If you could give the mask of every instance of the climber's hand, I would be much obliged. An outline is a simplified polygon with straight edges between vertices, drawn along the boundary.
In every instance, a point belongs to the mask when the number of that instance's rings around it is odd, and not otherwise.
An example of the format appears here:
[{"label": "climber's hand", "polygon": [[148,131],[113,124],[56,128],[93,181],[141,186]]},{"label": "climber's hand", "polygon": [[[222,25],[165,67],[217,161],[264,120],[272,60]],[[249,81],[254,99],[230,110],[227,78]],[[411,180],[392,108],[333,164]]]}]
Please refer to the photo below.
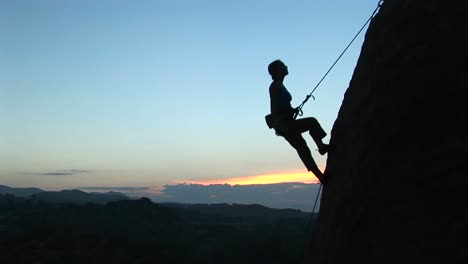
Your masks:
[{"label": "climber's hand", "polygon": [[296,119],[298,115],[300,116],[302,112],[302,110],[298,107],[299,108],[294,108],[292,111],[293,115],[293,119]]}]

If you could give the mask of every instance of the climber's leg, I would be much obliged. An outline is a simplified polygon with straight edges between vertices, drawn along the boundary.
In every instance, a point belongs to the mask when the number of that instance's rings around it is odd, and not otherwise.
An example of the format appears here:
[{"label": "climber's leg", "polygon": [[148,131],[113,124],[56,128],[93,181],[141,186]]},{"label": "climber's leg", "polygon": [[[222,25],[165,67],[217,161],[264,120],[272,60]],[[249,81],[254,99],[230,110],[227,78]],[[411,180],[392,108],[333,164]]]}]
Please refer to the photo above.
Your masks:
[{"label": "climber's leg", "polygon": [[316,144],[318,148],[320,154],[323,155],[328,152],[329,148],[328,144],[323,143],[323,139],[327,134],[323,129],[319,123],[316,118],[310,117],[306,118],[304,118],[295,120],[293,123],[294,129],[300,133],[302,133],[308,131],[311,136]]},{"label": "climber's leg", "polygon": [[318,167],[312,156],[309,148],[308,147],[306,142],[300,133],[293,133],[285,136],[284,137],[297,152],[302,161],[308,170],[312,172],[319,179],[321,183],[325,184],[325,178],[323,174]]}]

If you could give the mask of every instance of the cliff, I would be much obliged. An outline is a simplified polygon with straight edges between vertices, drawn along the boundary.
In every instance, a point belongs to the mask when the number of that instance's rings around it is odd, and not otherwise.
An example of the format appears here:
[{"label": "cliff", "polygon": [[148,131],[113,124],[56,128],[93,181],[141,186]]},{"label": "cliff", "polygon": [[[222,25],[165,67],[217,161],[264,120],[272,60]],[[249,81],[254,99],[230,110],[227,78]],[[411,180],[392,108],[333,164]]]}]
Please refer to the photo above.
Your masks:
[{"label": "cliff", "polygon": [[358,62],[346,93],[337,119],[332,130],[330,143],[333,147],[328,156],[326,172],[330,182],[325,186],[311,254],[314,258],[307,263],[348,263],[353,260],[369,263],[403,263],[418,260],[435,260],[439,257],[468,257],[468,133],[468,103],[464,94],[468,84],[468,2],[448,0],[386,0],[369,26]]}]

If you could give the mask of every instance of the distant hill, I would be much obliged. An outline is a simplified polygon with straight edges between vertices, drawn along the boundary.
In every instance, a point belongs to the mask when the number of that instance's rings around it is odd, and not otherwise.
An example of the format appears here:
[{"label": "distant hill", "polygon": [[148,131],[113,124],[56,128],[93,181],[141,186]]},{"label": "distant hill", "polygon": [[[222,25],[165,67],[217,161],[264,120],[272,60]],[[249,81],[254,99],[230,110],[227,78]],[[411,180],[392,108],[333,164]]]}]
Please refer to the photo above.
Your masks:
[{"label": "distant hill", "polygon": [[16,197],[30,199],[37,201],[53,203],[66,203],[77,204],[79,205],[88,203],[105,204],[111,202],[123,200],[128,200],[132,198],[124,194],[117,192],[95,193],[89,193],[78,190],[47,191],[42,190],[38,188],[17,188],[9,187],[4,185],[0,185],[0,195],[12,195]]},{"label": "distant hill", "polygon": [[0,185],[0,194],[8,194],[13,195],[19,197],[26,197],[39,193],[44,191],[38,188],[14,188],[3,185]]},{"label": "distant hill", "polygon": [[295,219],[309,219],[312,213],[308,213],[295,209],[273,209],[262,205],[254,204],[247,205],[241,204],[228,204],[224,203],[216,204],[189,204],[167,203],[162,203],[161,205],[176,209],[180,212],[182,212],[189,218],[193,220],[200,216],[212,218],[223,218],[224,220],[231,219],[231,221],[246,221],[244,220],[266,223],[276,222],[280,220]]},{"label": "distant hill", "polygon": [[129,200],[129,197],[121,193],[116,192],[98,193],[89,193],[78,190],[65,190],[57,192],[51,191],[45,191],[37,193],[31,196],[32,199],[45,202],[54,203],[68,203],[79,204],[79,205],[88,203],[105,204],[111,202],[123,200]]}]

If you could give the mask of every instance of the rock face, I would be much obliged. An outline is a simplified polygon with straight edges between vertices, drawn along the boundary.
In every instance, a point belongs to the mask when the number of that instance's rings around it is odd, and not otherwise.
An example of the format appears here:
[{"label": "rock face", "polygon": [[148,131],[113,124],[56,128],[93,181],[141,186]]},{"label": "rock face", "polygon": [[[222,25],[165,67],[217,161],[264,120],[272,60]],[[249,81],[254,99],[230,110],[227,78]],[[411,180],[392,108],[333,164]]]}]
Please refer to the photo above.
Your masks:
[{"label": "rock face", "polygon": [[455,257],[468,257],[468,96],[464,95],[468,90],[468,2],[448,0],[386,0],[369,26],[358,62],[337,119],[332,130],[330,143],[333,147],[328,156],[326,173],[330,182],[325,186],[311,254],[313,258],[307,263],[356,263],[349,260],[357,260],[367,263],[406,263],[418,260],[434,260],[438,257],[449,257],[446,262]]}]

